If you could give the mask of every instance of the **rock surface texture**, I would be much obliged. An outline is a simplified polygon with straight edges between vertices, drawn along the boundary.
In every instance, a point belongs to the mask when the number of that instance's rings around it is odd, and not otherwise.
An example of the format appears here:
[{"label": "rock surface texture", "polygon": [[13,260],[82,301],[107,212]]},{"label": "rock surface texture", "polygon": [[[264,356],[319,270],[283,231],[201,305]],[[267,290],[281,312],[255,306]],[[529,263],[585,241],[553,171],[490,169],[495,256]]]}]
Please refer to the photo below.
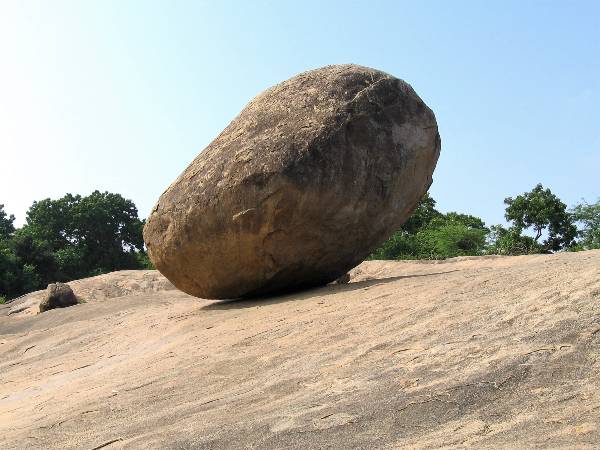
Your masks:
[{"label": "rock surface texture", "polygon": [[187,293],[204,298],[230,298],[259,295],[325,284],[335,280],[359,263],[406,220],[430,184],[440,150],[440,139],[434,114],[407,83],[383,72],[355,65],[338,65],[305,72],[267,90],[252,100],[240,114],[189,166],[162,195],[147,221],[144,236],[152,262],[175,286]]},{"label": "rock surface texture", "polygon": [[78,304],[78,300],[71,288],[68,284],[60,283],[53,283],[48,285],[46,292],[46,295],[40,303],[39,307],[39,311],[42,312],[57,308],[62,308],[72,306]]},{"label": "rock surface texture", "polygon": [[175,289],[155,271],[118,272],[71,283],[75,292],[96,292],[85,304],[37,315],[23,313],[7,315],[13,307],[29,303],[29,297],[0,306],[0,450],[45,449],[305,449],[600,449],[600,250],[511,257],[466,257],[440,262],[367,261],[350,272],[350,284],[329,286],[263,299],[224,301],[199,300]]}]

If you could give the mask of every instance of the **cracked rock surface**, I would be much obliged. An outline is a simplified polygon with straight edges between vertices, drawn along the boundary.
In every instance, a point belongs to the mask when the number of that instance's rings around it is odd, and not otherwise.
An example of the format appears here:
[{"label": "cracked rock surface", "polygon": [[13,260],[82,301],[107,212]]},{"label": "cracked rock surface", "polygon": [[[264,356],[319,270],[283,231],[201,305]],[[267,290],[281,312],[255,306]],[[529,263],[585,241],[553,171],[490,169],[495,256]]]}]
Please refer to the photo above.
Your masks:
[{"label": "cracked rock surface", "polygon": [[[591,448],[600,448],[600,251],[536,256],[461,258],[440,262],[365,262],[350,272],[350,282],[266,299],[219,302],[200,300],[173,289],[157,272],[139,271],[118,272],[69,284],[78,296],[88,293],[89,302],[32,316],[24,312],[7,315],[15,305],[0,305],[0,449],[124,448],[128,449],[337,448],[349,449],[382,448]],[[26,297],[15,303],[32,301]]]},{"label": "cracked rock surface", "polygon": [[157,269],[183,292],[203,298],[232,298],[292,290],[326,284],[337,279],[362,261],[382,242],[402,225],[430,185],[440,150],[440,139],[434,114],[407,83],[381,71],[354,65],[336,65],[302,73],[267,90],[253,99],[220,135],[203,151],[162,195],[149,217],[143,232],[149,255]]}]

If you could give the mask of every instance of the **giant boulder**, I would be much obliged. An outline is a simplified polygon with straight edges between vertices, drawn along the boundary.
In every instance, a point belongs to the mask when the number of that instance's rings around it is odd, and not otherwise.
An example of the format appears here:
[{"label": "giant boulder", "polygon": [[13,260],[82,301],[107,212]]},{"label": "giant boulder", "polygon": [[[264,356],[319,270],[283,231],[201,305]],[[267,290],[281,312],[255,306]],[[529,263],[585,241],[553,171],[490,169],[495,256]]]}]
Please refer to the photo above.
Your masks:
[{"label": "giant boulder", "polygon": [[432,182],[432,176],[440,151],[440,139],[434,114],[407,83],[381,71],[354,65],[336,65],[305,72],[266,90],[251,101],[217,138],[208,145],[161,196],[144,226],[144,236],[150,258],[158,270],[182,291],[203,298],[230,298],[261,295],[326,284],[340,277],[363,260],[407,219]]}]

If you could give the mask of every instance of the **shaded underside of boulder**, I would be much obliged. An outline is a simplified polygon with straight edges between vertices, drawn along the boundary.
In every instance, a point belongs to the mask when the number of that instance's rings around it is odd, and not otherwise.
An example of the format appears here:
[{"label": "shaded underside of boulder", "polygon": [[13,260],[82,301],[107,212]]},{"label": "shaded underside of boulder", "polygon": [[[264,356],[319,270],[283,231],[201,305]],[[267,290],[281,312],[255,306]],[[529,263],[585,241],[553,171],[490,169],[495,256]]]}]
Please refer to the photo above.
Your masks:
[{"label": "shaded underside of boulder", "polygon": [[361,262],[405,221],[430,185],[440,150],[440,140],[434,114],[407,83],[383,72],[355,65],[338,65],[305,72],[267,90],[252,100],[240,114],[189,166],[162,195],[147,221],[144,236],[152,262],[176,287],[195,296],[209,298],[228,298],[259,295],[325,284],[336,279]]}]

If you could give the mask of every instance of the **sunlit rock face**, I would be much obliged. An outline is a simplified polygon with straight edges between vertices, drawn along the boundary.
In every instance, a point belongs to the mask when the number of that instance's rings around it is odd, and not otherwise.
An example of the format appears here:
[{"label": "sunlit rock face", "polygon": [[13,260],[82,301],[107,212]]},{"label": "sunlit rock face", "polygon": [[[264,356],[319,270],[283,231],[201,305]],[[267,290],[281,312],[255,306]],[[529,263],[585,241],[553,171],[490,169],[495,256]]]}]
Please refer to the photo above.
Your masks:
[{"label": "sunlit rock face", "polygon": [[160,197],[145,226],[144,236],[152,262],[174,285],[186,293],[205,298],[230,298],[261,295],[321,285],[334,281],[362,261],[381,243],[402,225],[432,182],[432,176],[440,151],[440,139],[434,114],[407,83],[381,71],[354,65],[336,65],[305,72],[266,90],[251,101],[212,143],[204,149]]}]

